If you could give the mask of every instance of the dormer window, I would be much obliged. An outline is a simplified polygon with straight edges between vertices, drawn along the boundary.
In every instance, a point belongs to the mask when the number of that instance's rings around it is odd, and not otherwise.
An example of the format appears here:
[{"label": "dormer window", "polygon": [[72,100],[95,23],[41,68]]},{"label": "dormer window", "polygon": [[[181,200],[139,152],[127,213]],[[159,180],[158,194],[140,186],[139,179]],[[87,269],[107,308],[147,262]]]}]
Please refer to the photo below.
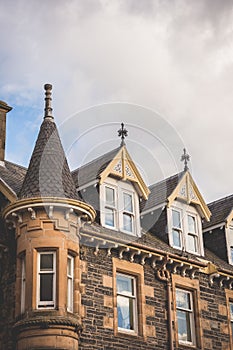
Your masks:
[{"label": "dormer window", "polygon": [[175,201],[172,208],[168,208],[168,219],[169,237],[170,245],[177,249],[183,250],[194,254],[201,255],[203,254],[203,244],[201,224],[201,219],[197,211],[194,206],[187,205],[187,204]]},{"label": "dormer window", "polygon": [[101,215],[101,222],[103,226],[130,234],[139,235],[140,230],[139,219],[139,210],[138,195],[135,190],[132,184],[128,182],[124,181],[118,181],[112,178],[108,177],[105,183],[100,187]]}]

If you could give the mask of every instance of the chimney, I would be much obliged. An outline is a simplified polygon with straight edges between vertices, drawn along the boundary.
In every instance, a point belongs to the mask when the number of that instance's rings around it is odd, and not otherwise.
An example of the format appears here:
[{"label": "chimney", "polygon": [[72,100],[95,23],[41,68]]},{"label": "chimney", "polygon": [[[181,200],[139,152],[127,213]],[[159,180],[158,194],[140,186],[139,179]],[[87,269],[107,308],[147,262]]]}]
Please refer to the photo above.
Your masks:
[{"label": "chimney", "polygon": [[6,114],[13,109],[11,108],[13,107],[8,106],[6,102],[0,101],[0,165],[2,165],[4,164],[5,154],[5,149],[6,131]]}]

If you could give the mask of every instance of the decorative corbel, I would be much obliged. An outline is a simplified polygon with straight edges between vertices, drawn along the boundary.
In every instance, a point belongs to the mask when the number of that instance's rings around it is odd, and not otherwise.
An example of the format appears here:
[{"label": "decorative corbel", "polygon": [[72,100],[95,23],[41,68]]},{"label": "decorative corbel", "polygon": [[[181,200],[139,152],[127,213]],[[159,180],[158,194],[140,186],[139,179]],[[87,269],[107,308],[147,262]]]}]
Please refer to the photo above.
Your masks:
[{"label": "decorative corbel", "polygon": [[48,215],[50,219],[53,219],[53,210],[54,208],[51,204],[49,207],[49,211]]},{"label": "decorative corbel", "polygon": [[190,274],[190,278],[193,279],[195,278],[195,274],[198,272],[200,272],[200,269],[198,268],[193,268],[191,273]]},{"label": "decorative corbel", "polygon": [[223,283],[225,283],[222,281],[229,281],[230,277],[228,276],[224,276],[220,279],[219,284],[220,285],[218,286],[223,287]]},{"label": "decorative corbel", "polygon": [[97,256],[99,251],[99,244],[97,244],[95,248],[94,255]]},{"label": "decorative corbel", "polygon": [[173,271],[172,271],[175,275],[177,273],[177,269],[180,268],[182,268],[184,264],[182,263],[184,262],[180,262],[176,264],[175,264],[173,268]]},{"label": "decorative corbel", "polygon": [[192,270],[193,268],[193,266],[191,265],[187,265],[183,266],[183,268],[181,270],[181,276],[184,277],[186,276],[186,271],[188,270]]},{"label": "decorative corbel", "polygon": [[220,277],[219,273],[213,272],[215,273],[212,273],[209,277],[209,282],[212,287],[214,282],[214,280],[213,282],[214,278],[219,278]]},{"label": "decorative corbel", "polygon": [[129,247],[122,247],[119,252],[119,259],[122,259],[123,258],[123,254],[124,252],[128,252],[129,251]]},{"label": "decorative corbel", "polygon": [[135,251],[131,251],[133,252],[130,254],[130,262],[134,262],[134,256],[136,255],[140,255],[141,253],[141,251],[139,250]]},{"label": "decorative corbel", "polygon": [[158,262],[163,260],[163,256],[159,256],[159,257],[156,256],[152,258],[152,262],[151,265],[154,270],[156,268],[156,264],[157,260]]},{"label": "decorative corbel", "polygon": [[31,215],[31,219],[34,220],[36,219],[36,214],[35,210],[30,207],[29,209],[28,207],[28,211]]},{"label": "decorative corbel", "polygon": [[18,223],[22,223],[22,215],[18,214],[14,212],[13,211],[12,216],[15,217],[18,221]]},{"label": "decorative corbel", "polygon": [[73,208],[70,208],[66,210],[65,213],[65,219],[68,220],[69,220],[70,214],[73,213],[74,209],[73,211]]},{"label": "decorative corbel", "polygon": [[143,265],[144,267],[145,263],[145,259],[147,258],[151,258],[152,256],[152,254],[150,253],[146,253],[145,255],[144,253],[141,259],[141,265]]},{"label": "decorative corbel", "polygon": [[110,257],[111,255],[111,250],[115,248],[118,248],[118,244],[116,244],[113,246],[108,248],[107,252],[107,256]]}]

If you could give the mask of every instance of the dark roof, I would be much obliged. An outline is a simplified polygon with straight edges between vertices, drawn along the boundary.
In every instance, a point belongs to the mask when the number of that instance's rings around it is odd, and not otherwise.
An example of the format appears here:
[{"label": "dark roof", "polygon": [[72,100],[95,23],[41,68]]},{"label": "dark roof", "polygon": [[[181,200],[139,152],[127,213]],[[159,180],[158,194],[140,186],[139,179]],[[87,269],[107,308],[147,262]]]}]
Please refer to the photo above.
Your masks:
[{"label": "dark roof", "polygon": [[205,228],[211,227],[219,224],[225,222],[225,221],[233,208],[233,194],[229,196],[225,197],[215,201],[208,204],[208,206],[212,214],[209,222],[205,222],[203,226]]},{"label": "dark roof", "polygon": [[75,185],[77,188],[87,184],[97,179],[101,173],[108,165],[114,158],[121,148],[119,147],[115,149],[114,149],[107,153],[93,160],[77,169],[73,171],[72,170],[72,175]]},{"label": "dark roof", "polygon": [[19,194],[19,198],[44,197],[63,197],[77,199],[76,190],[63,149],[56,125],[51,119],[44,119],[42,124],[30,162],[21,190]]},{"label": "dark roof", "polygon": [[22,186],[23,181],[27,170],[26,168],[8,161],[4,161],[4,166],[0,166],[0,178],[17,194],[18,194]]},{"label": "dark roof", "polygon": [[141,206],[142,213],[144,211],[163,204],[167,202],[167,198],[171,195],[180,181],[184,174],[184,172],[179,172],[181,173],[176,174],[157,183],[153,185],[149,186],[149,188],[151,192],[147,201],[142,201]]}]

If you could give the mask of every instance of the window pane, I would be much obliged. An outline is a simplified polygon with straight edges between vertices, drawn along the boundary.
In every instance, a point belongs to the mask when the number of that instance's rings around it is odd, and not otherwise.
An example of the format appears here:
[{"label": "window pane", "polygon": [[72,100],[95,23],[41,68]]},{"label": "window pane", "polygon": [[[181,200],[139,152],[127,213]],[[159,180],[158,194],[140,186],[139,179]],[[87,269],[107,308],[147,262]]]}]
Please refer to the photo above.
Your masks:
[{"label": "window pane", "polygon": [[73,282],[71,278],[68,278],[67,283],[67,310],[71,312],[73,311]]},{"label": "window pane", "polygon": [[134,330],[134,300],[131,299],[123,296],[119,296],[118,294],[117,298],[117,302],[118,322],[118,327],[131,330]]},{"label": "window pane", "polygon": [[106,225],[114,227],[115,226],[114,217],[114,211],[113,209],[105,208],[105,223]]},{"label": "window pane", "polygon": [[117,275],[117,292],[121,294],[129,295],[130,296],[134,295],[134,287],[133,278],[128,277],[123,275]]},{"label": "window pane", "polygon": [[172,217],[173,227],[180,228],[181,228],[180,212],[176,211],[177,210],[172,210]]},{"label": "window pane", "polygon": [[231,261],[233,264],[233,247],[231,247]]},{"label": "window pane", "polygon": [[41,254],[40,257],[40,270],[53,270],[53,254]]},{"label": "window pane", "polygon": [[132,196],[130,194],[124,193],[124,210],[129,212],[132,213],[133,211]]},{"label": "window pane", "polygon": [[40,301],[53,301],[53,274],[51,273],[49,274],[41,274],[40,277]]},{"label": "window pane", "polygon": [[124,213],[123,216],[123,229],[127,231],[132,232],[133,230],[133,223],[132,216],[129,214]]},{"label": "window pane", "polygon": [[190,215],[188,215],[188,229],[190,233],[195,233],[196,231],[196,224],[195,217],[194,217]]},{"label": "window pane", "polygon": [[173,228],[172,232],[173,236],[173,246],[181,248],[182,244],[181,246],[181,241],[180,232],[178,230],[174,230]]},{"label": "window pane", "polygon": [[70,277],[71,276],[73,275],[72,270],[72,260],[69,256],[67,260],[67,273]]},{"label": "window pane", "polygon": [[176,304],[177,308],[183,308],[181,309],[191,310],[191,306],[190,293],[188,292],[177,289],[176,292]]},{"label": "window pane", "polygon": [[187,250],[194,252],[197,252],[197,237],[193,235],[188,234],[190,235],[187,236]]},{"label": "window pane", "polygon": [[178,337],[179,341],[187,342],[192,342],[191,329],[190,319],[190,315],[189,312],[185,311],[182,311],[178,310],[177,312],[178,330]]},{"label": "window pane", "polygon": [[107,187],[105,188],[106,190],[106,204],[108,205],[115,206],[115,198],[114,189],[112,188]]}]

